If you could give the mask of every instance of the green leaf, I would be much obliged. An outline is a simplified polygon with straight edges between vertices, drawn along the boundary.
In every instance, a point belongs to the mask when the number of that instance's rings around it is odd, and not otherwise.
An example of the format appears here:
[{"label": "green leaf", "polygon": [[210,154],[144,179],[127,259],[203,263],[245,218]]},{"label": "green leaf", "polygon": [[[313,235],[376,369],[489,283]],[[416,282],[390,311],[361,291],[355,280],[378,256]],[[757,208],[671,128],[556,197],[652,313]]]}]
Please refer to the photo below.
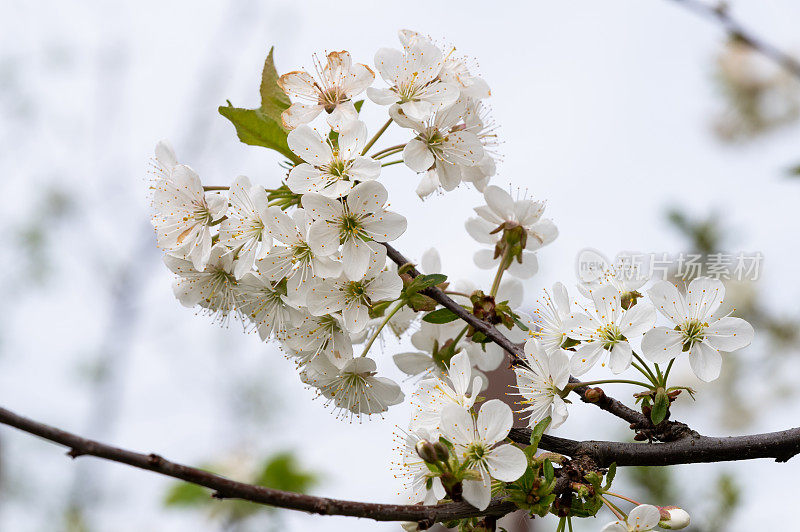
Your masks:
[{"label": "green leaf", "polygon": [[260,88],[261,104],[258,109],[247,109],[235,107],[229,102],[227,106],[219,106],[220,114],[230,120],[235,127],[240,141],[246,144],[266,147],[276,151],[295,163],[303,162],[289,148],[286,140],[288,133],[282,126],[281,113],[290,106],[290,100],[277,84],[278,77],[274,64],[273,56],[274,48],[271,48],[262,72],[262,79]]},{"label": "green leaf", "polygon": [[354,102],[354,107],[357,113],[360,113],[360,111],[364,103],[364,99]]},{"label": "green leaf", "polygon": [[657,391],[651,413],[651,420],[655,426],[664,420],[667,414],[669,406],[669,400],[666,391],[663,387],[659,387]]},{"label": "green leaf", "polygon": [[210,494],[208,490],[199,485],[181,482],[172,485],[167,492],[164,501],[164,506],[195,506],[204,504],[209,502],[210,498]]},{"label": "green leaf", "polygon": [[442,274],[430,274],[428,275],[420,275],[414,278],[410,284],[405,289],[407,294],[415,293],[447,281],[447,276]]},{"label": "green leaf", "polygon": [[442,324],[451,322],[459,318],[458,316],[450,310],[446,308],[442,308],[429,313],[423,316],[422,320],[429,323],[438,324]]},{"label": "green leaf", "polygon": [[553,480],[555,475],[553,466],[549,459],[545,459],[543,466],[543,471],[544,477],[546,482],[549,482]]},{"label": "green leaf", "polygon": [[616,471],[616,463],[614,462],[609,466],[608,471],[606,475],[605,482],[603,489],[605,491],[609,489],[615,477]]},{"label": "green leaf", "polygon": [[538,449],[538,445],[545,431],[551,422],[551,417],[548,416],[536,424],[531,433],[530,443],[533,447]]},{"label": "green leaf", "polygon": [[302,469],[297,462],[293,454],[289,452],[284,452],[275,455],[266,460],[258,477],[256,483],[262,486],[275,489],[299,493],[304,493],[318,482],[316,475]]}]

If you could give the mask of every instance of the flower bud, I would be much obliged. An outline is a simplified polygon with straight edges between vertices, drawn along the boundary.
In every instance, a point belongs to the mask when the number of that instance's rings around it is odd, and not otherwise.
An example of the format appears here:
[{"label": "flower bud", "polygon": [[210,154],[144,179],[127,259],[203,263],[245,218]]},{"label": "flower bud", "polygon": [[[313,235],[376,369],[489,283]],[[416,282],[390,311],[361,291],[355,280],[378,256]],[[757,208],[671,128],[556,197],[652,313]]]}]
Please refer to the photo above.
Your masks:
[{"label": "flower bud", "polygon": [[659,523],[659,527],[671,530],[686,528],[690,523],[690,517],[688,513],[681,508],[674,506],[670,506],[666,507],[659,507],[659,511],[661,516],[661,520]]},{"label": "flower bud", "polygon": [[426,440],[421,440],[416,443],[415,449],[418,455],[426,462],[430,463],[434,463],[438,462],[436,450],[433,444]]},{"label": "flower bud", "polygon": [[584,397],[584,401],[591,403],[595,403],[601,400],[604,396],[604,392],[601,388],[595,387],[594,388],[590,388],[585,392]]},{"label": "flower bud", "polygon": [[445,445],[440,442],[437,442],[433,444],[434,451],[435,449],[437,459],[443,462],[447,461],[449,457],[449,450]]}]

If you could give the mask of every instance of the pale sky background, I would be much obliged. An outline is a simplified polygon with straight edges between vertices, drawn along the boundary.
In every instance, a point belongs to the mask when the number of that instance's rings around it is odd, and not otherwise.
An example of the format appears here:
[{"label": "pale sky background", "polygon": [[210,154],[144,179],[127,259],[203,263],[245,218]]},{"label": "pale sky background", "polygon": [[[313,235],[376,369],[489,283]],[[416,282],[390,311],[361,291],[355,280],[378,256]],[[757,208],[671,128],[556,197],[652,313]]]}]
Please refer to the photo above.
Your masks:
[{"label": "pale sky background", "polygon": [[[527,307],[556,280],[573,283],[577,251],[590,246],[612,256],[622,250],[681,252],[686,242],[665,222],[664,209],[678,204],[698,216],[718,209],[735,233],[734,249],[763,252],[766,261],[759,287],[765,302],[788,314],[798,314],[797,181],[786,179],[783,170],[800,161],[800,128],[792,126],[746,145],[723,145],[709,132],[712,117],[721,104],[712,77],[713,59],[724,39],[717,27],[665,0],[587,0],[563,2],[234,2],[30,2],[5,0],[0,26],[0,170],[3,189],[2,225],[14,228],[36,217],[42,191],[53,184],[74,194],[76,214],[53,228],[47,253],[54,275],[32,292],[18,286],[18,244],[5,236],[0,256],[4,276],[0,344],[0,404],[25,415],[136,450],[158,453],[184,463],[199,464],[245,445],[268,452],[294,448],[304,464],[324,474],[315,494],[379,502],[402,502],[387,463],[395,458],[393,427],[407,425],[407,406],[393,407],[384,419],[351,425],[338,421],[300,384],[293,367],[276,349],[235,328],[221,329],[176,302],[148,226],[147,162],[158,139],[171,139],[181,160],[197,169],[206,184],[227,184],[240,173],[268,187],[278,185],[282,173],[272,152],[238,143],[233,127],[215,111],[227,99],[241,107],[257,107],[261,66],[271,44],[280,73],[311,66],[311,53],[347,49],[356,61],[370,64],[379,46],[399,47],[396,30],[409,27],[456,46],[460,53],[476,57],[479,72],[492,87],[494,116],[501,128],[503,161],[494,184],[517,187],[548,202],[547,213],[561,229],[559,239],[539,254],[541,272],[525,284]],[[470,260],[475,248],[462,224],[482,198],[469,186],[421,202],[414,193],[418,178],[399,164],[383,171],[393,208],[409,217],[409,229],[396,244],[410,258],[437,246],[447,275],[489,284],[492,274],[477,269]],[[0,507],[0,529],[19,531],[58,530],[65,500],[79,468],[59,448],[3,428],[0,444],[12,495]],[[112,463],[90,467],[99,497],[90,517],[95,530],[114,531],[215,529],[202,515],[163,509],[161,502],[169,480]],[[731,530],[772,529],[790,514],[789,499],[773,489],[777,476],[798,472],[797,466],[760,461],[735,465],[682,467],[681,478],[690,482],[725,467],[767,491],[750,493]],[[800,5],[789,0],[737,0],[733,12],[757,32],[785,49],[799,48]],[[96,392],[87,379],[98,356],[117,350],[107,406],[116,420],[107,427],[91,427]],[[559,435],[588,439],[619,436],[622,425],[579,403]],[[399,530],[398,525],[285,513],[287,530]],[[114,324],[111,290],[129,289],[113,272],[133,260],[130,310]],[[770,410],[749,431],[787,429],[798,414],[797,404]],[[710,435],[724,432],[711,418],[693,414],[694,428]],[[387,376],[400,379],[389,358],[399,347],[389,344],[377,363]],[[372,131],[384,120],[369,102],[364,111]],[[254,396],[261,406],[237,410],[241,401]],[[588,529],[599,530],[610,517],[603,513]]]}]

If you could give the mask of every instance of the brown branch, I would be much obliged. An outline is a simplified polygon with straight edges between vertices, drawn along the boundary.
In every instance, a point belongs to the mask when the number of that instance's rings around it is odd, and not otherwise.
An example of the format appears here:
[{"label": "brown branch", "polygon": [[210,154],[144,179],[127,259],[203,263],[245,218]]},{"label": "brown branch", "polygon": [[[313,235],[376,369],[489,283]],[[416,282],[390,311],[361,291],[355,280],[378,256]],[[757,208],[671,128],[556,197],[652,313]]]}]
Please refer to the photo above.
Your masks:
[{"label": "brown branch", "polygon": [[494,498],[486,510],[480,511],[465,502],[443,504],[435,506],[407,505],[368,503],[327,498],[283,491],[235,481],[206,471],[167,460],[156,454],[143,454],[101,443],[18,415],[4,408],[0,408],[0,423],[70,448],[68,455],[74,458],[88,455],[154,472],[211,489],[213,497],[221,499],[239,499],[266,505],[324,515],[336,515],[369,518],[378,521],[413,521],[429,523],[489,515],[502,516],[516,509],[516,505]]},{"label": "brown branch", "polygon": [[724,4],[713,5],[697,0],[671,0],[671,1],[720,24],[730,37],[748,46],[778,64],[795,77],[800,78],[800,61],[754,34],[730,15],[728,7]]},{"label": "brown branch", "polygon": [[[615,463],[619,466],[663,466],[680,464],[734,461],[764,458],[773,458],[778,462],[785,462],[800,452],[800,427],[784,431],[733,437],[712,437],[696,435],[665,443],[628,443],[604,441],[575,441],[548,435],[542,436],[539,447],[543,449],[576,458],[583,456],[591,458],[597,466],[602,467]],[[509,436],[515,442],[526,444],[530,443],[530,429],[513,429]]]},{"label": "brown branch", "polygon": [[[522,358],[523,349],[521,345],[513,343],[494,326],[476,317],[448,296],[440,289],[434,286],[420,292],[430,297],[455,314],[465,322],[484,334],[491,340],[506,351],[512,359],[517,360]],[[411,263],[400,252],[387,243],[383,243],[387,250],[387,256],[399,266]],[[421,274],[412,266],[408,271],[412,278]]]}]

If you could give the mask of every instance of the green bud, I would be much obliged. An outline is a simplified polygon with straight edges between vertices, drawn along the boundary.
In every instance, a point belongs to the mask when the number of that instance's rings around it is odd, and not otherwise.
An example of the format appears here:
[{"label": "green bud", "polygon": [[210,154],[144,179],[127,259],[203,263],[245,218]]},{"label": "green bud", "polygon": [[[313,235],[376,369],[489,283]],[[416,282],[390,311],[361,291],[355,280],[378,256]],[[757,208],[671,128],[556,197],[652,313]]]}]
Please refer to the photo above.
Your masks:
[{"label": "green bud", "polygon": [[437,463],[438,461],[436,450],[433,444],[426,440],[420,440],[415,447],[417,453],[425,462],[433,464]]},{"label": "green bud", "polygon": [[444,462],[449,459],[449,451],[447,447],[443,443],[439,442],[435,442],[433,445],[438,460]]}]

